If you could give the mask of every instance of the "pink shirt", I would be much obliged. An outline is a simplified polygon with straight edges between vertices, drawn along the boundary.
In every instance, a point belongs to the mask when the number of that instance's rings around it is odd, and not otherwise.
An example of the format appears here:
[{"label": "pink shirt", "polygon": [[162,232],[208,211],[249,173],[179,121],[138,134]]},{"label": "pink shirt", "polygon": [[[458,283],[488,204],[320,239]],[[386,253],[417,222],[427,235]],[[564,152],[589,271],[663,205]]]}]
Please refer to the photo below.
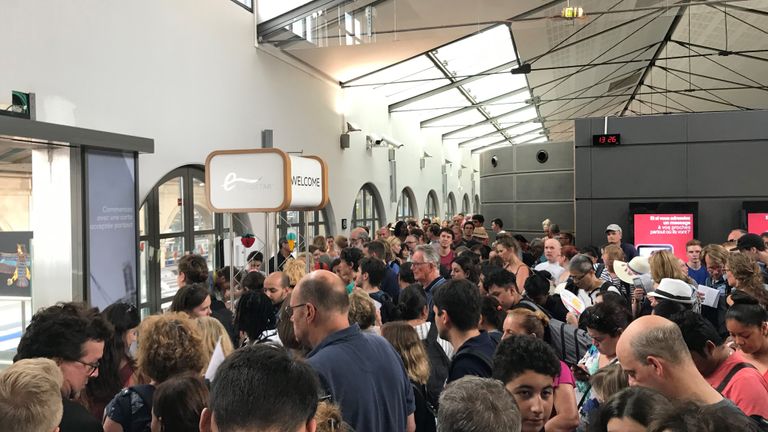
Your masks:
[{"label": "pink shirt", "polygon": [[571,370],[570,369],[567,364],[562,361],[560,361],[561,370],[559,376],[555,378],[554,383],[555,388],[562,384],[568,384],[575,387],[575,380]]},{"label": "pink shirt", "polygon": [[[768,385],[760,372],[755,369],[749,368],[743,368],[736,373],[722,392],[723,396],[735,403],[747,416],[758,415],[764,418],[768,418]],[[747,362],[740,351],[736,351],[711,374],[705,378],[710,385],[714,388],[718,387],[731,369],[738,363]]]}]

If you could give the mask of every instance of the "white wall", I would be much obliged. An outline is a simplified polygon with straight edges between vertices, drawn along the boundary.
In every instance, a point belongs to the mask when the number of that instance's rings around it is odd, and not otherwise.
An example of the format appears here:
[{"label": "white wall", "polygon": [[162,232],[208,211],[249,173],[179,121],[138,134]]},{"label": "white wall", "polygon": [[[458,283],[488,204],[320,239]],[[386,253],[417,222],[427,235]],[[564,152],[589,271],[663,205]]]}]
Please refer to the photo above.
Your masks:
[{"label": "white wall", "polygon": [[[468,152],[442,146],[439,136],[420,131],[417,123],[399,115],[390,117],[385,102],[365,91],[340,90],[339,86],[253,46],[255,18],[241,7],[227,0],[164,1],[64,0],[49,2],[22,0],[3,0],[0,6],[5,36],[0,39],[3,66],[0,70],[0,99],[9,98],[12,89],[37,93],[37,120],[154,138],[156,153],[139,157],[140,196],[141,200],[163,175],[180,165],[202,164],[211,150],[260,147],[260,131],[274,129],[274,145],[287,151],[301,151],[323,157],[329,165],[331,204],[335,218],[331,228],[337,233],[341,218],[350,218],[354,199],[360,187],[369,181],[376,185],[384,201],[387,220],[395,220],[396,203],[389,203],[387,149],[365,150],[365,133],[386,134],[407,145],[397,152],[399,190],[408,185],[415,191],[419,214],[423,213],[428,191],[433,188],[438,194],[442,212],[441,171],[444,156],[458,163],[449,171],[449,190],[455,193],[458,210],[464,193],[471,193],[471,169],[465,170],[460,185],[457,174],[461,155],[466,166],[476,167]],[[364,131],[352,134],[352,148],[342,151],[338,144],[344,118],[361,126]],[[424,170],[419,169],[419,159],[424,149],[433,156]]]}]

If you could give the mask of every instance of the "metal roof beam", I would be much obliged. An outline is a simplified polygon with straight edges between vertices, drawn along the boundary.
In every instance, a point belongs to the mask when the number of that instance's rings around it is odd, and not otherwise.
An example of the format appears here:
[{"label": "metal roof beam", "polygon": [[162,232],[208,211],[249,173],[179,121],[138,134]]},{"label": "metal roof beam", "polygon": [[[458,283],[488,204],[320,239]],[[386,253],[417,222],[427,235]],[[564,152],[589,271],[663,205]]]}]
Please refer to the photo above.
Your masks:
[{"label": "metal roof beam", "polygon": [[487,119],[476,123],[453,130],[442,135],[443,140],[448,137],[456,135],[472,128],[490,123],[499,119],[522,111],[530,108],[534,106],[530,104],[524,106],[513,110]]},{"label": "metal roof beam", "polygon": [[512,97],[528,91],[528,87],[524,87],[505,93],[475,104],[460,108],[450,112],[431,118],[425,120],[420,123],[420,127],[425,127],[450,117],[470,111],[478,107],[494,103],[509,97]]}]

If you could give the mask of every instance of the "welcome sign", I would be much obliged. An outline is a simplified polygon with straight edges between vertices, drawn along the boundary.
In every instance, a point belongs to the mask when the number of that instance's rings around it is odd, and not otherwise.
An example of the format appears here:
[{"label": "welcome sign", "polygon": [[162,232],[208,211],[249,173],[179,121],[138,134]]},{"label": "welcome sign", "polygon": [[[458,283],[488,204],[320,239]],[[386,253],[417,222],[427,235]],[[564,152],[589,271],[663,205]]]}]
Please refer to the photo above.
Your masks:
[{"label": "welcome sign", "polygon": [[251,150],[236,150],[214,151],[206,158],[206,193],[211,209],[217,212],[274,212],[288,209],[295,210],[311,210],[323,208],[328,203],[327,178],[327,166],[322,159],[312,156],[305,157],[290,156],[278,149],[255,149]]}]

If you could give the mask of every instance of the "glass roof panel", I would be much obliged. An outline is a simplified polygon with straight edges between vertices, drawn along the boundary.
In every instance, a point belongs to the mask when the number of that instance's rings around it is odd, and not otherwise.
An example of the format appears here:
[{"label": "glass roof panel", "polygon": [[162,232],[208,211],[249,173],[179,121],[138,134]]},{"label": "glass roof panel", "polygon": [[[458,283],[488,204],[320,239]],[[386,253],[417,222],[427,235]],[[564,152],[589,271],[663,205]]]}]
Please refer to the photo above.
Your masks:
[{"label": "glass roof panel", "polygon": [[542,136],[540,137],[527,142],[529,143],[544,143],[548,141],[546,136]]},{"label": "glass roof panel", "polygon": [[529,107],[518,112],[511,113],[500,118],[499,121],[500,124],[522,122],[536,118],[538,115],[534,106]]},{"label": "glass roof panel", "polygon": [[528,85],[523,75],[513,75],[507,72],[503,72],[497,74],[489,75],[481,79],[464,85],[463,87],[469,91],[472,95],[476,97],[478,101],[483,101],[499,95],[510,92],[517,89],[524,88]]},{"label": "glass roof panel", "polygon": [[466,145],[461,147],[463,149],[467,149],[472,150],[486,146],[488,146],[499,143],[501,141],[507,142],[503,136],[499,134],[495,134],[495,135],[485,138],[480,139],[472,142]]},{"label": "glass roof panel", "polygon": [[483,106],[490,115],[495,117],[511,111],[515,109],[518,109],[524,106],[526,100],[530,99],[530,93],[527,91],[515,95],[504,98],[490,104],[484,104]]},{"label": "glass roof panel", "polygon": [[536,131],[528,134],[523,135],[516,138],[514,140],[515,143],[521,143],[541,137],[542,135],[540,131]]},{"label": "glass roof panel", "polygon": [[474,109],[469,111],[448,117],[440,120],[430,125],[429,127],[448,127],[455,129],[477,123],[485,119],[476,109]]},{"label": "glass roof panel", "polygon": [[483,71],[515,59],[514,49],[511,39],[509,28],[505,25],[500,25],[469,37],[455,42],[436,51],[436,57],[444,63],[449,71],[458,76],[464,76]]},{"label": "glass roof panel", "polygon": [[510,129],[506,130],[507,135],[514,137],[515,136],[525,134],[528,132],[538,129],[542,127],[541,123],[537,122],[530,122],[528,123],[523,123],[518,126],[513,127]]},{"label": "glass roof panel", "polygon": [[484,124],[466,130],[456,134],[449,137],[444,138],[444,140],[455,140],[464,141],[493,132],[497,130],[493,125],[489,124]]},{"label": "glass roof panel", "polygon": [[416,101],[392,112],[419,110],[428,110],[441,109],[445,108],[446,112],[468,106],[470,104],[466,97],[457,89],[450,89],[427,98]]}]

